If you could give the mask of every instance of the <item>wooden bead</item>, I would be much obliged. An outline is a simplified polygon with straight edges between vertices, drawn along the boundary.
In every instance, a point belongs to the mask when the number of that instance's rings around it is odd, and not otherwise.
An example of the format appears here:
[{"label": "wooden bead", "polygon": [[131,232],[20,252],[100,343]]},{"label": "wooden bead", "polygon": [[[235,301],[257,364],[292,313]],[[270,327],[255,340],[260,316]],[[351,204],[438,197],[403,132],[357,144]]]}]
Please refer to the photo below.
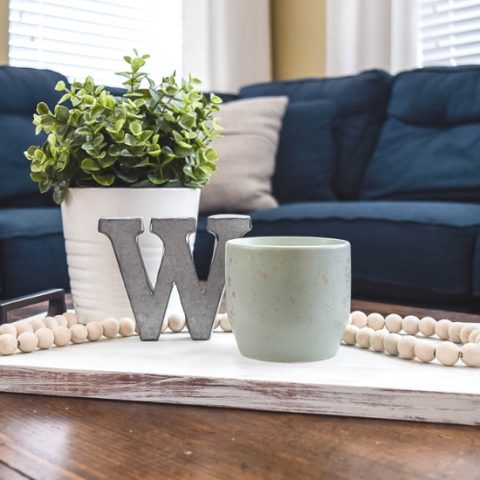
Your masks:
[{"label": "wooden bead", "polygon": [[48,316],[43,320],[45,327],[46,327],[52,330],[58,326],[58,324],[57,320],[53,317],[48,317]]},{"label": "wooden bead", "polygon": [[439,362],[446,366],[451,366],[455,364],[458,360],[460,352],[459,347],[451,342],[447,341],[438,344],[436,348],[436,357]]},{"label": "wooden bead", "polygon": [[411,336],[403,336],[398,342],[397,348],[400,357],[405,359],[412,360],[415,356],[415,345],[416,341],[415,337]]},{"label": "wooden bead", "polygon": [[462,323],[458,322],[451,322],[453,323],[449,326],[448,333],[449,340],[455,343],[460,343],[461,341],[460,334],[462,329],[464,325]]},{"label": "wooden bead", "polygon": [[398,355],[398,343],[401,338],[401,336],[397,333],[391,333],[387,334],[384,340],[384,347],[386,352],[390,355],[394,356]]},{"label": "wooden bead", "polygon": [[68,322],[66,317],[63,315],[57,315],[54,317],[57,321],[58,326],[68,326]]},{"label": "wooden bead", "polygon": [[428,337],[429,337],[435,334],[435,328],[436,322],[434,318],[430,317],[426,316],[428,317],[423,317],[419,322],[419,331],[424,335]]},{"label": "wooden bead", "polygon": [[15,324],[17,335],[17,337],[21,335],[22,333],[27,332],[33,332],[33,328],[31,324],[29,322],[25,321],[20,321],[22,322],[18,322]]},{"label": "wooden bead", "polygon": [[69,328],[75,324],[79,322],[78,321],[75,313],[70,311],[68,311],[63,314],[63,315],[67,320],[67,325]]},{"label": "wooden bead", "polygon": [[14,324],[8,323],[4,324],[3,323],[0,327],[0,335],[6,334],[13,335],[16,339],[17,335],[17,330]]},{"label": "wooden bead", "polygon": [[114,318],[110,317],[108,317],[101,322],[103,327],[103,332],[104,336],[108,338],[112,338],[116,336],[119,332],[119,325],[118,321]]},{"label": "wooden bead", "polygon": [[469,336],[472,331],[479,327],[475,325],[464,325],[460,332],[460,338],[462,343],[465,344],[469,342]]},{"label": "wooden bead", "polygon": [[416,316],[412,315],[409,315],[402,319],[402,328],[405,333],[409,335],[415,335],[418,333],[419,329],[419,320]]},{"label": "wooden bead", "polygon": [[49,329],[45,327],[41,328],[39,328],[35,333],[37,337],[38,341],[38,348],[43,349],[47,349],[51,347],[52,347],[54,340],[54,333]]},{"label": "wooden bead", "polygon": [[470,367],[480,367],[480,344],[466,344],[461,349],[461,356],[462,362],[466,365]]},{"label": "wooden bead", "polygon": [[[71,335],[71,339],[72,343],[77,344],[82,343],[86,341],[88,337],[88,333],[87,328],[85,325],[77,323],[70,328]],[[58,327],[56,328],[60,328],[62,327]]]},{"label": "wooden bead", "polygon": [[356,325],[352,324],[350,324],[345,328],[342,339],[346,345],[348,345],[352,346],[356,344],[356,334],[359,330],[359,329]]},{"label": "wooden bead", "polygon": [[41,328],[45,328],[45,326],[42,320],[38,319],[34,319],[36,320],[32,320],[30,323],[32,327],[33,332],[35,332]]},{"label": "wooden bead", "polygon": [[168,325],[170,329],[174,332],[181,332],[185,326],[186,321],[185,316],[183,313],[178,312],[174,312],[169,316],[168,321]]},{"label": "wooden bead", "polygon": [[370,346],[374,351],[379,352],[383,352],[384,350],[384,340],[387,334],[388,333],[384,330],[378,330],[373,333],[370,338]]},{"label": "wooden bead", "polygon": [[380,330],[384,328],[385,322],[384,316],[378,313],[372,313],[367,316],[367,325],[374,330]]},{"label": "wooden bead", "polygon": [[480,338],[480,328],[475,328],[469,335],[468,343],[476,343],[477,341],[477,337]]},{"label": "wooden bead", "polygon": [[435,356],[436,347],[434,342],[425,340],[419,340],[415,343],[414,350],[415,356],[421,361],[426,363],[430,362],[434,360]]},{"label": "wooden bead", "polygon": [[22,352],[27,353],[33,352],[36,348],[38,344],[38,339],[36,334],[31,331],[25,331],[18,336],[18,347]]},{"label": "wooden bead", "polygon": [[448,336],[448,330],[452,322],[451,321],[446,319],[442,319],[436,323],[435,330],[436,335],[441,339],[446,341],[449,337]]},{"label": "wooden bead", "polygon": [[92,321],[94,322],[90,322],[86,325],[87,331],[87,336],[88,340],[93,342],[98,340],[102,338],[103,334],[103,327],[101,323],[97,321]]},{"label": "wooden bead", "polygon": [[359,329],[356,334],[356,343],[362,348],[366,349],[370,348],[370,338],[374,331],[372,328],[368,327],[364,327],[364,328]]},{"label": "wooden bead", "polygon": [[356,326],[360,328],[366,327],[367,323],[367,316],[364,312],[360,311],[355,311],[350,314],[351,323]]},{"label": "wooden bead", "polygon": [[401,331],[402,327],[402,318],[400,315],[396,314],[389,314],[385,319],[385,325],[388,331],[392,333],[397,333]]},{"label": "wooden bead", "polygon": [[0,355],[9,355],[14,354],[17,349],[17,344],[16,329],[15,331],[15,335],[8,333],[4,333],[0,335]]},{"label": "wooden bead", "polygon": [[227,332],[231,332],[232,330],[232,328],[227,314],[225,313],[221,314],[219,314],[219,324],[223,331]]},{"label": "wooden bead", "polygon": [[135,323],[133,319],[126,317],[124,317],[119,320],[119,332],[121,336],[125,337],[132,336],[135,332]]},{"label": "wooden bead", "polygon": [[65,326],[58,326],[53,329],[54,339],[54,344],[58,347],[62,347],[67,345],[71,340],[71,332],[69,328]]}]

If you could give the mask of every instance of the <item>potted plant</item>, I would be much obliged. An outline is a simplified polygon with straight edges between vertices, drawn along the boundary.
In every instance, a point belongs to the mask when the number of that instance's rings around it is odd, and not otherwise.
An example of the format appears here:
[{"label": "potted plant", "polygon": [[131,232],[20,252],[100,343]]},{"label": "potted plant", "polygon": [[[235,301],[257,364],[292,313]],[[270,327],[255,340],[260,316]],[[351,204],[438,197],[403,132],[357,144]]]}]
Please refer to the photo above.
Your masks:
[{"label": "potted plant", "polygon": [[71,288],[75,307],[81,321],[101,320],[107,316],[132,316],[127,296],[112,249],[106,237],[97,232],[98,219],[102,217],[143,217],[145,233],[138,237],[150,283],[154,286],[162,254],[162,242],[148,231],[151,218],[182,217],[197,218],[200,190],[209,180],[215,168],[217,155],[209,143],[218,136],[219,126],[214,116],[222,100],[213,94],[208,97],[196,88],[200,80],[191,77],[178,83],[174,75],[163,78],[158,85],[142,70],[148,55],[139,56],[135,50],[135,57],[123,57],[129,66],[128,71],[117,73],[125,78],[123,95],[115,96],[103,86],[96,86],[92,78],[69,85],[59,81],[55,89],[64,93],[52,112],[45,103],[39,103],[33,120],[37,133],[45,132],[48,138],[42,145],[29,147],[25,154],[31,165],[31,178],[38,183],[41,192],[53,191],[53,198],[61,207]]}]

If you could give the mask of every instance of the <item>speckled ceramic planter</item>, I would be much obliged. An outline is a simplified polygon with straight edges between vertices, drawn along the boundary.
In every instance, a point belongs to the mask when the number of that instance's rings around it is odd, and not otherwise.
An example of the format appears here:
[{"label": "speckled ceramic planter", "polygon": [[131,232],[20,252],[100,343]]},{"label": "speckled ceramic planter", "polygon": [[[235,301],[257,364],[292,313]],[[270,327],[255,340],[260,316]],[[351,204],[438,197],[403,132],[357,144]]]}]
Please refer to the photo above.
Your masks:
[{"label": "speckled ceramic planter", "polygon": [[351,287],[351,267],[350,244],[343,240],[313,237],[258,237],[230,240],[226,245],[226,289],[227,311],[240,352],[247,357],[265,361],[294,362],[323,360],[336,355],[350,311]]}]

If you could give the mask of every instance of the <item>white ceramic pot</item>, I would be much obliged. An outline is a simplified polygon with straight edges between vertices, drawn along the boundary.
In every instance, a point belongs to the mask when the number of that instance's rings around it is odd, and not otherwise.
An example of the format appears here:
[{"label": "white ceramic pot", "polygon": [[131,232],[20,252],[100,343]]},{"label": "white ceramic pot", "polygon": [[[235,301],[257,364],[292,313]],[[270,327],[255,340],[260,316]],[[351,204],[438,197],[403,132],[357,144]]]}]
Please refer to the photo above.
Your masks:
[{"label": "white ceramic pot", "polygon": [[[110,240],[98,231],[98,220],[103,217],[139,217],[143,219],[145,232],[139,236],[139,243],[147,272],[151,285],[155,285],[158,270],[163,252],[163,246],[161,240],[149,231],[151,218],[159,218],[188,217],[197,219],[199,206],[200,190],[184,188],[70,188],[61,208],[70,282],[73,300],[77,314],[81,322],[100,321],[108,316],[134,318]],[[190,246],[193,250],[194,237],[190,237]],[[180,304],[178,300],[171,300],[169,311],[172,303]]]}]

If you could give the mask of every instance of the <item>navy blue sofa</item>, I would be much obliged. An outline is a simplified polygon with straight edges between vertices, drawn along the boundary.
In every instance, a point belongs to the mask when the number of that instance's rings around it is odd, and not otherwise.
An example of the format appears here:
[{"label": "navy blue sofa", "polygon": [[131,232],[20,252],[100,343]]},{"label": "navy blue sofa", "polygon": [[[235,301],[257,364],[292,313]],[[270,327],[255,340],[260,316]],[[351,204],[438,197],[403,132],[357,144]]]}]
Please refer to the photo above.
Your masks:
[{"label": "navy blue sofa", "polygon": [[[278,208],[251,213],[254,227],[251,235],[311,235],[344,238],[352,243],[353,295],[358,298],[468,310],[478,309],[480,304],[480,66],[447,68],[430,68],[405,72],[393,77],[383,71],[370,71],[349,77],[276,82],[246,86],[239,93],[238,98],[287,94],[290,100],[283,124],[273,185],[274,193],[280,204]],[[0,66],[0,298],[8,298],[51,287],[69,288],[60,214],[48,196],[41,196],[29,178],[29,166],[22,153],[26,146],[38,142],[30,122],[36,103],[41,100],[53,104],[58,97],[52,87],[63,77],[54,72]],[[200,277],[206,279],[214,240],[206,231],[206,217],[199,218],[195,258]],[[226,96],[227,101],[238,96]]]}]

